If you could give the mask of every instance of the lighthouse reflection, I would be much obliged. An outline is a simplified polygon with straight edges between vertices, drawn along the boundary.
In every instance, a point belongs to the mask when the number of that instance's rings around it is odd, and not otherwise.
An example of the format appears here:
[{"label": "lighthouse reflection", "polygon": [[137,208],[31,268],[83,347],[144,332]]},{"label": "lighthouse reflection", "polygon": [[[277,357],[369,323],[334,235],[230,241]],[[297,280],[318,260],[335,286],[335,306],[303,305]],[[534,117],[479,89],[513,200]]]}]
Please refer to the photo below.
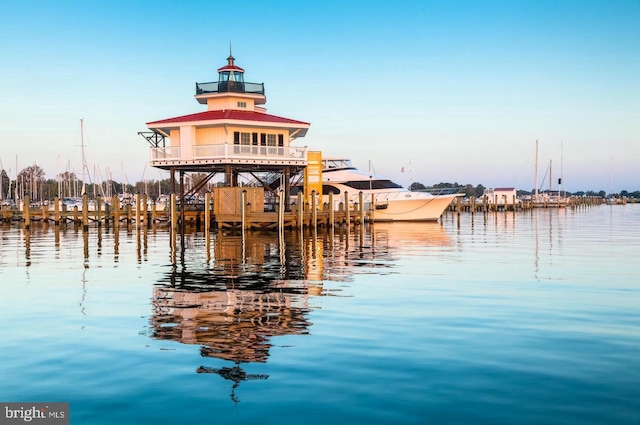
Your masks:
[{"label": "lighthouse reflection", "polygon": [[[241,381],[268,379],[268,374],[249,374],[240,366],[244,363],[264,363],[268,360],[274,337],[310,334],[311,323],[308,317],[315,297],[340,295],[340,290],[325,286],[328,281],[349,282],[354,274],[373,268],[385,268],[390,273],[395,266],[393,236],[406,236],[402,226],[389,227],[376,224],[359,232],[338,231],[334,232],[293,231],[280,235],[275,232],[248,232],[242,235],[219,232],[207,239],[201,234],[187,235],[177,256],[181,261],[162,277],[153,290],[152,303],[151,334],[153,338],[200,345],[201,356],[210,359],[217,359],[229,362],[222,367],[212,366],[210,360],[196,369],[198,373],[216,374],[232,382],[231,399],[238,402],[235,391]],[[448,238],[440,226],[428,226],[424,238],[430,244],[448,243]],[[411,229],[412,238],[416,237],[415,229]]]}]

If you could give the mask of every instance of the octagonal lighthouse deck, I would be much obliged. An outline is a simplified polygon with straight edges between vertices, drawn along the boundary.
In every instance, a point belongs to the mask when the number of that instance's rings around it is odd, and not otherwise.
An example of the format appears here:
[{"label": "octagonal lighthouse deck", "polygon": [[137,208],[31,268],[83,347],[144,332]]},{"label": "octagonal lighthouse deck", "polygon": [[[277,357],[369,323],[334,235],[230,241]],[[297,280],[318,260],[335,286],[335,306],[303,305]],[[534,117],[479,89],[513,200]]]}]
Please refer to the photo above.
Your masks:
[{"label": "octagonal lighthouse deck", "polygon": [[291,146],[296,139],[305,136],[310,123],[268,114],[263,106],[266,102],[264,84],[245,82],[243,69],[234,64],[234,58],[230,53],[227,65],[218,69],[218,82],[196,83],[195,100],[207,107],[207,111],[145,123],[150,131],[141,133],[151,144],[150,165],[165,170],[185,172],[225,172],[227,186],[235,186],[238,174],[267,172],[291,175],[300,171],[307,165],[307,147]]}]

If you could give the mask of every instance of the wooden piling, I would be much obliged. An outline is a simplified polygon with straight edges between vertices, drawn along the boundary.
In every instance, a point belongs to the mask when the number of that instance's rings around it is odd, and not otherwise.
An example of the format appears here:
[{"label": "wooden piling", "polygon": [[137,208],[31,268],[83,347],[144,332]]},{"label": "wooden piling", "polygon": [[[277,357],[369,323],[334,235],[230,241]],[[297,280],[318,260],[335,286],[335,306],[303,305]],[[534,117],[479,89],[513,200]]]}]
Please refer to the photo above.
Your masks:
[{"label": "wooden piling", "polygon": [[347,229],[351,228],[350,227],[350,210],[348,193],[346,190],[344,193],[345,217],[346,225]]},{"label": "wooden piling", "polygon": [[141,219],[140,220],[141,214],[141,198],[139,193],[135,193],[135,216],[136,228],[139,228]]},{"label": "wooden piling", "polygon": [[142,204],[143,218],[142,220],[145,225],[147,225],[149,220],[148,219],[148,203],[147,205],[148,198],[147,194],[143,194],[142,197]]},{"label": "wooden piling", "polygon": [[297,224],[301,230],[304,226],[304,205],[303,194],[300,190],[298,193],[298,197],[297,212],[298,213],[297,220]]},{"label": "wooden piling", "polygon": [[176,195],[177,194],[173,193],[170,196],[170,212],[171,230],[175,233],[177,230],[177,208]]},{"label": "wooden piling", "polygon": [[243,190],[241,194],[241,220],[242,230],[244,231],[246,224],[246,194],[247,194],[246,190]]},{"label": "wooden piling", "polygon": [[55,225],[59,225],[60,221],[60,201],[58,196],[54,197],[54,223]]},{"label": "wooden piling", "polygon": [[24,223],[25,229],[29,229],[30,227],[31,222],[30,213],[30,199],[29,195],[25,195],[23,201],[23,209]]},{"label": "wooden piling", "polygon": [[284,192],[280,192],[280,196],[278,198],[278,224],[279,236],[282,236],[282,231],[284,230],[285,224],[284,214],[285,214],[285,202]]},{"label": "wooden piling", "polygon": [[113,212],[113,216],[114,226],[119,226],[120,216],[120,204],[117,195],[113,195],[112,200]]},{"label": "wooden piling", "polygon": [[210,192],[206,192],[205,194],[204,211],[204,221],[205,221],[204,225],[205,233],[207,233],[208,234],[210,226],[211,221],[210,200]]},{"label": "wooden piling", "polygon": [[329,226],[333,227],[335,222],[334,202],[333,199],[333,192],[329,192]]},{"label": "wooden piling", "polygon": [[317,227],[317,195],[315,190],[314,189],[311,193],[311,220],[312,226],[315,230]]},{"label": "wooden piling", "polygon": [[360,223],[361,227],[364,223],[365,210],[364,207],[364,195],[362,191],[360,191],[359,194],[359,209]]},{"label": "wooden piling", "polygon": [[371,195],[370,210],[370,214],[369,218],[370,224],[373,224],[374,222],[375,202],[375,194],[372,193]]},{"label": "wooden piling", "polygon": [[88,201],[88,196],[85,192],[82,197],[83,206],[82,209],[82,217],[83,231],[88,231],[88,212],[89,208]]},{"label": "wooden piling", "polygon": [[99,194],[96,197],[96,218],[98,227],[101,227],[102,223],[102,198]]}]

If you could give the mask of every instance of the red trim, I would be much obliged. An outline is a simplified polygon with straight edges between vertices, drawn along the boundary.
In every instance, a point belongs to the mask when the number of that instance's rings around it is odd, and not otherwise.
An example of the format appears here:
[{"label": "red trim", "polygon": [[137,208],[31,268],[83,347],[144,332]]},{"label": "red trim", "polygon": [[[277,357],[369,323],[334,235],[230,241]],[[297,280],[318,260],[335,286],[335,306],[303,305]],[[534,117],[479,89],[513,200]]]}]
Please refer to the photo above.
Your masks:
[{"label": "red trim", "polygon": [[300,125],[309,125],[309,123],[263,113],[253,111],[231,110],[215,110],[213,111],[208,111],[160,120],[147,123],[147,125],[172,124],[185,122],[200,121],[231,120],[254,121],[277,123]]},{"label": "red trim", "polygon": [[218,72],[225,71],[232,71],[230,70],[239,71],[243,73],[244,73],[244,69],[240,67],[233,65],[226,65],[218,69]]}]

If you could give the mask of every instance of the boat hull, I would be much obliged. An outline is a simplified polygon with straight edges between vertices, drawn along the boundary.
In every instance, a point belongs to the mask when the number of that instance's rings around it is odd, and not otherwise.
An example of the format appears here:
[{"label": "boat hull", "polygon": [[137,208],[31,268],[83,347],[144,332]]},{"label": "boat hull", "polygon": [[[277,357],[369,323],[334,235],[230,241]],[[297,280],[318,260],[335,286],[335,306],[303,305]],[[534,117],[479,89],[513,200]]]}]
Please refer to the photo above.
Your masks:
[{"label": "boat hull", "polygon": [[434,222],[439,220],[439,219],[455,197],[454,195],[443,195],[427,198],[419,197],[403,199],[379,200],[374,200],[373,217],[373,221],[421,221]]},{"label": "boat hull", "polygon": [[[378,222],[382,221],[387,222],[399,221],[406,222],[437,222],[450,204],[458,195],[453,194],[441,195],[432,195],[425,193],[405,191],[372,193],[364,191],[362,200],[365,210],[373,220]],[[349,207],[352,211],[359,209],[360,195],[352,195],[348,193]],[[341,196],[333,196],[333,210],[339,210],[343,200]],[[324,203],[330,203],[330,198],[326,194],[323,198]]]}]

